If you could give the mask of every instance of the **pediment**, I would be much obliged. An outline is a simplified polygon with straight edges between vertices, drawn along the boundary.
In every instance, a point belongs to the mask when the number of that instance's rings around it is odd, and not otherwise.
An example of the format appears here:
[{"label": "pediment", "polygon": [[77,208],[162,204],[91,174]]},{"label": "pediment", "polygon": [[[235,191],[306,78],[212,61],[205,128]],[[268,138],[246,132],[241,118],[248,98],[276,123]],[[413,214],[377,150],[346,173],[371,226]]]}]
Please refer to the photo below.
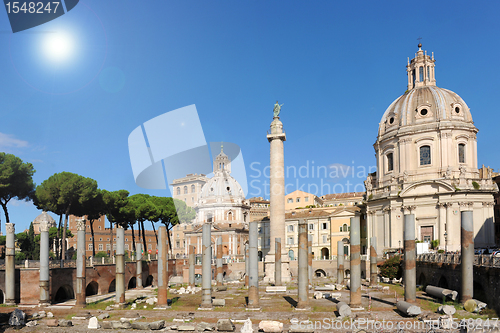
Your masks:
[{"label": "pediment", "polygon": [[444,181],[438,180],[427,180],[423,181],[417,182],[411,184],[402,191],[399,196],[404,198],[405,197],[410,197],[428,195],[432,195],[453,192],[455,192],[455,188],[450,184]]}]

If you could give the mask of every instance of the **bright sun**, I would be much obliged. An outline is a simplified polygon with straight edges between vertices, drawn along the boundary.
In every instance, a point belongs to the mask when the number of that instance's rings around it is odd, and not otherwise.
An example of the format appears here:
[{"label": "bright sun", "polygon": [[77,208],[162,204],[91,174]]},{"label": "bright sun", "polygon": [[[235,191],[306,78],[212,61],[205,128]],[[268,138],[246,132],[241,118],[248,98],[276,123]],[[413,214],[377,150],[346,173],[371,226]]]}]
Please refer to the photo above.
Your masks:
[{"label": "bright sun", "polygon": [[60,32],[52,33],[48,34],[44,42],[44,51],[47,56],[52,59],[59,61],[64,60],[70,56],[73,50],[73,41],[71,37],[67,34]]}]

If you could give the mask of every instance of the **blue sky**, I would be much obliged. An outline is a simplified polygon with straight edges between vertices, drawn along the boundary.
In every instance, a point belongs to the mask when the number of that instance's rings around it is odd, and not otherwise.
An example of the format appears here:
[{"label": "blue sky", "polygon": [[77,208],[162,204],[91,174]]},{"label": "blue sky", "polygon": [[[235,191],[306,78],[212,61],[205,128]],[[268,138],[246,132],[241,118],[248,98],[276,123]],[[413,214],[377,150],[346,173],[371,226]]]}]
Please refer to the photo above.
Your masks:
[{"label": "blue sky", "polygon": [[[269,144],[266,139],[275,100],[284,103],[281,116],[287,135],[285,154],[285,166],[309,172],[307,177],[289,175],[287,192],[312,184],[319,185],[318,194],[360,189],[367,170],[375,163],[373,146],[380,120],[386,108],[406,90],[406,62],[417,51],[418,37],[422,37],[423,49],[435,53],[437,85],[457,92],[468,104],[478,129],[478,161],[497,170],[500,166],[495,140],[497,99],[500,84],[498,64],[500,23],[500,3],[496,1],[422,1],[417,4],[397,1],[251,1],[82,0],[73,10],[55,20],[24,32],[12,34],[6,12],[0,10],[0,150],[15,154],[36,167],[35,181],[38,185],[54,173],[68,171],[96,179],[100,188],[158,195],[171,195],[167,190],[143,190],[134,183],[126,138],[138,125],[169,111],[195,103],[207,142],[227,141],[240,145],[250,186],[248,196],[264,196],[265,177],[259,175],[269,163]],[[18,231],[25,229],[39,213],[31,203],[14,202],[9,205],[10,218]],[[313,166],[337,166],[338,177],[312,174]],[[47,50],[47,45],[54,36],[67,38],[60,47]],[[2,231],[5,219],[1,211]]]}]

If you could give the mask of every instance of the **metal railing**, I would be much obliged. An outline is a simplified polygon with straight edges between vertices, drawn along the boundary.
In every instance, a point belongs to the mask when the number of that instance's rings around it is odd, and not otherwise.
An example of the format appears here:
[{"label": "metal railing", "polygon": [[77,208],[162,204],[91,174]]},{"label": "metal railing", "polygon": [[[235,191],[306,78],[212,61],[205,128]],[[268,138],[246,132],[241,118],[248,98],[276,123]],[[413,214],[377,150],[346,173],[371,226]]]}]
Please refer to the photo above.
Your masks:
[{"label": "metal railing", "polygon": [[[435,262],[439,263],[456,264],[461,264],[461,253],[428,253],[424,254],[417,255],[417,261],[434,263]],[[500,257],[495,256],[491,255],[474,255],[474,265],[480,266],[495,267],[500,267]]]}]

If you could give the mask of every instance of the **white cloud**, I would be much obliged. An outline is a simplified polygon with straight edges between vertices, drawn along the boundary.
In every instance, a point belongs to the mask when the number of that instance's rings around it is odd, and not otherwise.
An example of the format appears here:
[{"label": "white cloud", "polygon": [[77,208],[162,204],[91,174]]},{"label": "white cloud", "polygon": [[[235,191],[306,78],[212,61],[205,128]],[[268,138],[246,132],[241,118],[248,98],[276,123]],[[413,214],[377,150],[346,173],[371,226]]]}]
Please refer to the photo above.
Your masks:
[{"label": "white cloud", "polygon": [[0,133],[0,149],[11,148],[21,148],[26,147],[28,146],[28,142],[23,140],[17,139],[11,134]]}]

